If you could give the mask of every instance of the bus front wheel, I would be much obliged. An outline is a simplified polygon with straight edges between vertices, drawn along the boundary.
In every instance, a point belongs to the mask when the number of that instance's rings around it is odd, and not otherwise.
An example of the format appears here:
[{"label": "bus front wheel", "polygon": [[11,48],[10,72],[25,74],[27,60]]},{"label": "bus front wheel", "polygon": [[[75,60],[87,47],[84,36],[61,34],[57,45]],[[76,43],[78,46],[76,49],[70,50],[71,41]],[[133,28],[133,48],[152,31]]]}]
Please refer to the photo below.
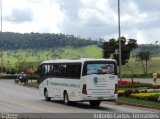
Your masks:
[{"label": "bus front wheel", "polygon": [[90,101],[90,106],[93,107],[99,107],[101,102],[102,101]]},{"label": "bus front wheel", "polygon": [[48,97],[48,91],[46,90],[44,90],[44,96],[46,101],[50,101],[51,99],[52,98]]},{"label": "bus front wheel", "polygon": [[68,104],[70,103],[68,94],[65,90],[64,95],[64,102],[66,105],[70,105]]}]

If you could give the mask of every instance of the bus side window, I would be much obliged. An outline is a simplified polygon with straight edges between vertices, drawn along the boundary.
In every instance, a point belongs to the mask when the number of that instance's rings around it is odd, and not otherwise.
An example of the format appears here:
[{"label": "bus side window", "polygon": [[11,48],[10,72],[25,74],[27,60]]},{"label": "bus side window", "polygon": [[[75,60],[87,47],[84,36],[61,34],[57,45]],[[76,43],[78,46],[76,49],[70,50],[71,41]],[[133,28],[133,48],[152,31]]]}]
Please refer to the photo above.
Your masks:
[{"label": "bus side window", "polygon": [[45,75],[46,69],[45,70],[45,65],[42,65],[41,70],[40,76],[42,79]]},{"label": "bus side window", "polygon": [[81,64],[70,64],[68,65],[67,66],[67,77],[70,78],[80,79],[81,71]]},{"label": "bus side window", "polygon": [[39,76],[38,80],[37,78],[37,83],[41,83],[41,72],[42,66],[39,66],[37,72]]},{"label": "bus side window", "polygon": [[76,77],[79,79],[80,79],[81,73],[81,65],[79,65],[81,64],[77,65],[76,73]]},{"label": "bus side window", "polygon": [[45,69],[44,65],[42,65],[38,67],[38,72],[39,78],[37,82],[41,83],[44,79],[44,75]]},{"label": "bus side window", "polygon": [[53,77],[53,65],[51,64],[50,63],[49,68],[48,75],[52,77]]},{"label": "bus side window", "polygon": [[61,76],[64,78],[68,77],[67,76],[67,72],[66,68],[67,68],[66,64],[62,64],[61,67],[61,74],[62,72]]},{"label": "bus side window", "polygon": [[37,71],[38,75],[41,75],[41,66],[39,66]]},{"label": "bus side window", "polygon": [[59,65],[57,64],[53,66],[53,75],[54,77],[58,77],[59,75]]},{"label": "bus side window", "polygon": [[50,75],[51,65],[47,64],[45,66],[45,75],[46,77],[50,77]]},{"label": "bus side window", "polygon": [[40,78],[43,77],[44,73],[43,74],[44,69],[43,71],[43,66],[40,66],[38,69],[38,73],[40,76]]}]

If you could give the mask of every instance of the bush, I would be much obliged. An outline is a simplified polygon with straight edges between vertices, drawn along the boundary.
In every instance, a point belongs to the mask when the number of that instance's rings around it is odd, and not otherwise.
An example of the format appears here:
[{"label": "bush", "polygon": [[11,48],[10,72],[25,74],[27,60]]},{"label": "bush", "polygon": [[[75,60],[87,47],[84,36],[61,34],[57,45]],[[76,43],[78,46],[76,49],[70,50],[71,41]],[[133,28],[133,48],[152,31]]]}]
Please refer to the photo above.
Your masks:
[{"label": "bush", "polygon": [[160,95],[157,100],[159,103],[160,101]]},{"label": "bush", "polygon": [[[18,74],[3,74],[5,75],[0,75],[0,79],[16,79]],[[33,80],[37,80],[38,79],[38,75],[34,75],[30,76],[29,74],[28,78]]]},{"label": "bush", "polygon": [[124,80],[118,80],[118,87],[120,88],[133,86],[137,84],[139,84],[139,82],[132,82]]},{"label": "bush", "polygon": [[137,84],[130,85],[122,84],[118,84],[118,88],[132,88],[145,87],[151,87],[152,85],[153,84],[145,83],[135,83]]},{"label": "bush", "polygon": [[160,96],[159,94],[155,94],[157,95],[152,95],[148,97],[147,96],[147,100],[155,102],[158,102],[158,99]]},{"label": "bush", "polygon": [[16,79],[17,77],[17,75],[12,75],[8,74],[6,75],[0,75],[0,79]]},{"label": "bush", "polygon": [[130,96],[134,98],[141,99],[145,99],[153,94],[151,93],[139,93],[137,94],[131,94]]},{"label": "bush", "polygon": [[38,75],[31,75],[33,76],[29,75],[28,78],[31,79],[37,80],[39,77]]},{"label": "bush", "polygon": [[133,90],[126,90],[125,92],[124,90],[123,96],[127,97],[131,97],[130,96],[133,92]]},{"label": "bush", "polygon": [[10,70],[8,68],[6,71],[6,74],[10,74]]},{"label": "bush", "polygon": [[140,91],[136,89],[132,92],[135,93],[140,93]]},{"label": "bush", "polygon": [[160,85],[152,85],[147,88],[149,89],[160,89]]},{"label": "bush", "polygon": [[118,96],[122,96],[125,91],[126,90],[118,90]]},{"label": "bush", "polygon": [[145,89],[141,90],[141,93],[145,93],[149,92]]},{"label": "bush", "polygon": [[125,78],[151,78],[152,76],[152,74],[123,74],[122,77]]},{"label": "bush", "polygon": [[153,85],[149,83],[140,83],[133,86],[136,87],[148,87]]},{"label": "bush", "polygon": [[9,73],[13,74],[16,74],[16,69],[12,68],[11,67],[11,72]]},{"label": "bush", "polygon": [[159,97],[160,97],[160,93],[153,93],[149,92],[151,93],[140,93],[136,94],[138,93],[134,94],[133,93],[129,96],[134,98],[141,99],[151,101],[157,102]]},{"label": "bush", "polygon": [[132,82],[124,80],[118,80],[118,84],[123,84],[128,86],[129,85],[134,85],[140,83],[138,82]]}]

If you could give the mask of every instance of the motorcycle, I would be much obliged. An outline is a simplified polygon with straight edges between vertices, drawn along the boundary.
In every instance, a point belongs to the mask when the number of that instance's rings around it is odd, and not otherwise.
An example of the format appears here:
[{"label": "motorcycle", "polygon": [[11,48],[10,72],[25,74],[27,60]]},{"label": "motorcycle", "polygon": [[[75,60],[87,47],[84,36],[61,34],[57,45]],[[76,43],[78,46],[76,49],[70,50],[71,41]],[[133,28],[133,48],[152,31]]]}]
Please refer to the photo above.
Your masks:
[{"label": "motorcycle", "polygon": [[28,79],[27,75],[20,75],[16,78],[18,79],[15,79],[15,83],[20,83],[27,84],[28,83]]}]

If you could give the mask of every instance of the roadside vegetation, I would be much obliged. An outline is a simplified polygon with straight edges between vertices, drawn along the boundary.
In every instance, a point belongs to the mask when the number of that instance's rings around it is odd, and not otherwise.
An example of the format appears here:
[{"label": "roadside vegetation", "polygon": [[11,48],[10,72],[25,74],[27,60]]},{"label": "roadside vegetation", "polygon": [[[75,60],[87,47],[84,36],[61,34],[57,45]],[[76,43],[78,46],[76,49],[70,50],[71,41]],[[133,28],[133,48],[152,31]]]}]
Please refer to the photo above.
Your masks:
[{"label": "roadside vegetation", "polygon": [[136,99],[136,98],[122,97],[118,97],[118,100],[119,104],[123,104],[123,103],[131,105],[140,106],[145,107],[156,108],[160,109],[160,103],[158,102],[159,103],[156,102],[144,100]]},{"label": "roadside vegetation", "polygon": [[39,88],[39,84],[38,83],[33,81],[34,82],[27,83],[26,86],[33,87],[33,88],[37,88],[38,89]]},{"label": "roadside vegetation", "polygon": [[119,88],[118,93],[118,102],[128,104],[143,106],[158,108],[160,109],[160,83],[154,84],[141,83],[137,82],[132,82],[121,80],[119,80],[118,83]]},{"label": "roadside vegetation", "polygon": [[[17,79],[17,74],[22,71],[30,75],[29,79],[31,79],[27,85],[28,86],[38,88],[39,85],[36,80],[38,78],[36,74],[38,66],[41,62],[45,60],[62,59],[68,59],[91,58],[113,58],[117,60],[117,64],[119,64],[119,55],[118,51],[119,47],[119,40],[113,38],[108,40],[98,39],[93,39],[89,38],[85,39],[80,37],[76,37],[72,35],[56,34],[52,34],[28,33],[24,34],[8,32],[4,32],[3,35],[4,42],[3,43],[3,68],[1,65],[0,70],[1,73],[0,78],[3,79]],[[160,78],[160,46],[155,42],[157,44],[150,44],[138,45],[136,39],[127,39],[124,37],[121,38],[122,50],[122,77],[132,78],[151,78],[153,72],[157,72]],[[150,106],[153,107],[160,108],[160,84],[147,84],[136,82],[130,82],[122,80],[118,82],[119,89],[118,94],[118,101],[136,105]]]},{"label": "roadside vegetation", "polygon": [[[18,68],[22,68],[22,69],[30,67],[33,67],[34,70],[36,70],[38,65],[43,61],[48,59],[74,59],[86,57],[91,58],[102,58],[102,49],[94,45],[90,45],[92,46],[87,46],[80,48],[73,48],[69,47],[61,49],[55,49],[37,50],[38,51],[29,49],[27,50],[15,50],[17,51],[8,50],[3,52],[3,66],[6,67],[2,70],[9,73],[10,72],[16,72],[13,70],[18,70]],[[126,64],[122,66],[122,71],[123,77],[147,77],[151,77],[151,72],[152,74],[155,70],[159,75],[160,73],[160,69],[159,71],[160,63],[160,57],[158,56],[154,56],[156,57],[152,57],[150,61],[148,63],[148,73],[144,75],[143,68],[143,67],[140,61],[137,61],[135,57],[131,57]],[[0,69],[1,71],[1,67]]]},{"label": "roadside vegetation", "polygon": [[[29,49],[27,50],[8,50],[3,52],[3,72],[5,72],[8,74],[13,74],[17,73],[22,70],[30,69],[31,68],[35,71],[36,71],[38,66],[41,62],[45,60],[56,59],[76,59],[85,57],[92,58],[102,58],[102,50],[101,48],[96,46],[97,45],[90,45],[92,46],[87,46],[79,48],[75,48],[69,47],[56,49],[36,50]],[[122,73],[123,77],[132,78],[130,77],[137,78],[141,78],[139,77],[146,78],[151,78],[152,75],[151,75],[155,70],[159,75],[160,73],[160,69],[159,71],[160,63],[160,57],[158,56],[156,56],[152,57],[148,63],[148,70],[146,75],[144,72],[143,67],[141,62],[139,61],[137,61],[136,57],[131,56],[127,63],[126,64],[122,66]],[[160,75],[157,76],[160,77]],[[1,72],[1,67],[0,70]]]},{"label": "roadside vegetation", "polygon": [[[58,59],[71,59],[88,58],[101,58],[102,56],[102,52],[101,48],[100,48],[95,45],[89,45],[91,46],[86,46],[79,48],[74,48],[70,47],[53,49],[35,50],[31,49],[25,50],[8,50],[3,52],[3,72],[5,72],[8,74],[13,74],[20,71],[32,68],[35,71],[40,63],[45,60]],[[0,67],[0,71],[2,70]]]},{"label": "roadside vegetation", "polygon": [[[53,34],[43,33],[45,34],[37,33],[25,33],[25,34],[9,32],[3,32],[3,40],[4,38],[3,47],[3,67],[0,67],[0,72],[8,74],[13,74],[21,72],[21,71],[28,72],[28,70],[32,70],[36,72],[38,66],[41,62],[45,60],[58,59],[69,59],[90,58],[114,58],[118,61],[118,46],[119,40],[113,38],[108,40],[99,38],[99,39],[86,38],[76,37],[72,35],[58,34]],[[160,75],[160,69],[159,71],[160,63],[160,47],[157,41],[153,44],[146,44],[138,45],[136,39],[128,39],[124,37],[121,37],[122,45],[122,72],[122,76],[125,77],[135,78],[138,77],[151,77],[151,73],[155,71]]]}]

